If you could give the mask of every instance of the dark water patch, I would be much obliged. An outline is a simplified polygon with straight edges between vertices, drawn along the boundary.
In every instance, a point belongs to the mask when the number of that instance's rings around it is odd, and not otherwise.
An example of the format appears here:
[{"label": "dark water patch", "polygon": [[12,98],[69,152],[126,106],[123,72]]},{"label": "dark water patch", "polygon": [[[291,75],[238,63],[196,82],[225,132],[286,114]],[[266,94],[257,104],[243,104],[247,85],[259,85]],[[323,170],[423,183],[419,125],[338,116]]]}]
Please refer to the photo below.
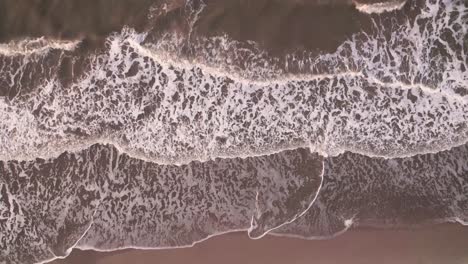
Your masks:
[{"label": "dark water patch", "polygon": [[284,1],[274,0],[252,1],[228,0],[224,1],[207,1],[207,5],[201,14],[195,25],[195,32],[200,35],[207,36],[212,36],[226,34],[232,39],[240,41],[255,41],[274,54],[280,54],[300,50],[333,52],[345,40],[355,33],[361,30],[368,30],[370,26],[370,19],[356,11],[350,1]]},{"label": "dark water patch", "polygon": [[126,25],[133,27],[141,31],[147,26],[147,19],[149,10],[152,4],[157,1],[151,0],[121,0],[117,1],[95,0],[72,0],[68,1],[52,0],[0,0],[0,42],[6,42],[12,39],[28,37],[40,37],[44,36],[53,38],[70,39],[87,39],[92,42],[105,38],[110,32],[119,31]]}]

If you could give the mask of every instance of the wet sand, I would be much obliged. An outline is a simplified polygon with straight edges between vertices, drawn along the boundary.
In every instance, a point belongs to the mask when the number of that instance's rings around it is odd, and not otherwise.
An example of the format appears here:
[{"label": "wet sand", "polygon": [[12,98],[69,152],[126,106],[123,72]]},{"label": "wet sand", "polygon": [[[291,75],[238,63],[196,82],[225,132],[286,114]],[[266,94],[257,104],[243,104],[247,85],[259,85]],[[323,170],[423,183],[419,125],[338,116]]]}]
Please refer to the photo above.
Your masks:
[{"label": "wet sand", "polygon": [[163,250],[124,250],[113,252],[100,252],[74,250],[70,256],[64,260],[55,260],[52,264],[76,264],[80,263],[97,264],[131,264],[147,263],[180,264],[185,263],[198,264],[213,264],[217,263],[232,264],[244,263],[249,264],[300,264],[304,263],[329,264],[377,264],[463,264],[468,263],[468,228],[457,224],[445,224],[436,226],[418,229],[396,230],[368,229],[351,230],[333,239],[327,240],[304,240],[292,238],[269,236],[259,240],[250,240],[245,233],[235,233],[214,237],[191,248]]}]

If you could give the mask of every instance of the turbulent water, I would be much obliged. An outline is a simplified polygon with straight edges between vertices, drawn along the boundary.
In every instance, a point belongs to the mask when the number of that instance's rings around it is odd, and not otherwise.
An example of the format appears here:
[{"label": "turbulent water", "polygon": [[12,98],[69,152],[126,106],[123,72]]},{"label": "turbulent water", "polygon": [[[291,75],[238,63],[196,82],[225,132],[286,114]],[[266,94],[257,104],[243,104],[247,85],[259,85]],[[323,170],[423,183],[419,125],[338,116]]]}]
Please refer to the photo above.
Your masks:
[{"label": "turbulent water", "polygon": [[[332,53],[299,51],[280,56],[269,53],[257,43],[234,40],[227,36],[200,37],[191,34],[207,4],[185,3],[188,34],[160,32],[157,24],[140,32],[127,26],[109,35],[100,49],[83,51],[83,40],[66,40],[47,37],[10,40],[0,46],[0,263],[35,263],[66,256],[73,248],[112,250],[129,247],[150,248],[184,247],[221,233],[244,230],[254,239],[269,233],[313,239],[335,236],[351,226],[387,226],[417,225],[448,221],[468,223],[468,3],[463,0],[429,0],[420,3],[356,4],[359,10],[370,13],[371,29],[355,33]],[[153,5],[148,20],[171,11],[169,3]]]}]

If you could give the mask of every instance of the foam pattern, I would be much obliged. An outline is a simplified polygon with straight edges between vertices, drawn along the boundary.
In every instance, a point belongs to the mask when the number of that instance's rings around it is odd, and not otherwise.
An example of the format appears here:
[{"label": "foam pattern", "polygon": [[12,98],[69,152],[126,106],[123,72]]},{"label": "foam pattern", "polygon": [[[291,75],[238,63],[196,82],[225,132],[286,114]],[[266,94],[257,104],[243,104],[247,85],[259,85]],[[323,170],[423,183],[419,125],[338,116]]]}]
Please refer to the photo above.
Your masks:
[{"label": "foam pattern", "polygon": [[307,211],[316,197],[322,181],[323,166],[321,157],[305,149],[283,152],[263,157],[220,159],[204,163],[194,162],[182,166],[170,165],[161,165],[132,158],[109,145],[94,145],[87,149],[74,153],[67,152],[54,159],[22,162],[12,161],[0,163],[0,190],[2,194],[0,202],[0,249],[0,263],[35,263],[68,255],[73,247],[107,250],[130,247],[145,248],[164,248],[190,246],[213,235],[235,231],[247,231],[251,238],[260,238],[271,230],[293,221]]}]

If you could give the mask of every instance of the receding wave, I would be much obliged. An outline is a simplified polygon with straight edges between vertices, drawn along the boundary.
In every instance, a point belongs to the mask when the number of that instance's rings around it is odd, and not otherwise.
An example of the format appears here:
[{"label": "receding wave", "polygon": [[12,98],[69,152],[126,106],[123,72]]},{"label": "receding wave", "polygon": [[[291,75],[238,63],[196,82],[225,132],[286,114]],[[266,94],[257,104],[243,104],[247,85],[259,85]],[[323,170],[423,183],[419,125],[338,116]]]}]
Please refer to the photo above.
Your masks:
[{"label": "receding wave", "polygon": [[109,145],[95,145],[87,149],[76,153],[65,152],[56,158],[47,160],[40,159],[24,162],[12,161],[0,162],[0,188],[2,196],[0,201],[2,234],[0,258],[10,263],[33,263],[68,255],[73,247],[107,250],[129,247],[162,248],[189,246],[216,234],[241,230],[248,231],[251,238],[259,238],[271,230],[293,221],[304,213],[311,206],[321,185],[323,169],[321,157],[305,149],[283,152],[267,156],[242,159],[218,159],[204,163],[194,162],[182,166],[161,165],[132,158]]},{"label": "receding wave", "polygon": [[259,238],[268,232],[278,235],[315,239],[329,238],[340,234],[352,226],[372,226],[385,227],[418,226],[429,223],[458,221],[463,224],[468,223],[468,199],[465,194],[468,187],[468,149],[466,145],[442,152],[395,159],[372,158],[348,152],[336,157],[324,158],[305,149],[287,151],[272,155],[242,159],[218,159],[203,163],[195,161],[183,166],[161,165],[132,158],[109,145],[94,145],[88,149],[75,153],[65,153],[54,159],[22,162],[12,161],[0,163],[2,201],[0,205],[4,232],[1,258],[13,263],[33,263],[70,254],[72,247],[105,251],[123,248],[168,248],[187,247],[212,236],[235,231],[248,231],[251,238]]}]

